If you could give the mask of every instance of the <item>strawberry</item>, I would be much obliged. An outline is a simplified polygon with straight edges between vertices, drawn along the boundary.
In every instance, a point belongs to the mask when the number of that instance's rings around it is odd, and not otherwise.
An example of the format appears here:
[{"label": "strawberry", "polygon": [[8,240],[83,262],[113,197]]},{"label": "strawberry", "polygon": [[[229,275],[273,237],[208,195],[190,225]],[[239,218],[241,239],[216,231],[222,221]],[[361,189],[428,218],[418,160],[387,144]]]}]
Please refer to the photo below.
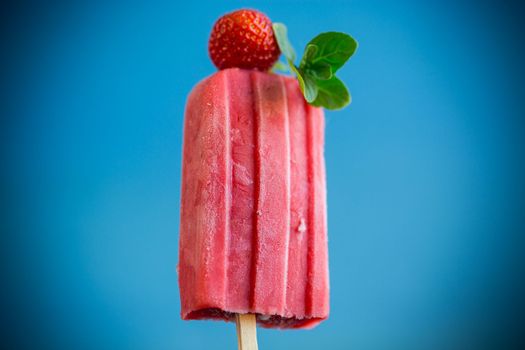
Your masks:
[{"label": "strawberry", "polygon": [[264,71],[269,70],[278,59],[280,54],[279,47],[275,38],[270,19],[263,13],[253,10],[241,9],[225,15],[217,20],[211,32],[209,43],[209,52],[211,59],[217,68],[222,69],[234,67]]}]

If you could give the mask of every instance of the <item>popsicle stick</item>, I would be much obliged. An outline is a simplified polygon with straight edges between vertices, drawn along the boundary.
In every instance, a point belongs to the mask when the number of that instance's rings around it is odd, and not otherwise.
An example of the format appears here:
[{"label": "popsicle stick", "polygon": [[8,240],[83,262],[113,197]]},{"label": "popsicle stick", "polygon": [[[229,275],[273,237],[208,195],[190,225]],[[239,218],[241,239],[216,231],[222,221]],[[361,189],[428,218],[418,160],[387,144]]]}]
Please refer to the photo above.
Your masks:
[{"label": "popsicle stick", "polygon": [[256,318],[255,314],[236,314],[236,324],[238,340],[238,350],[258,350],[256,330]]}]

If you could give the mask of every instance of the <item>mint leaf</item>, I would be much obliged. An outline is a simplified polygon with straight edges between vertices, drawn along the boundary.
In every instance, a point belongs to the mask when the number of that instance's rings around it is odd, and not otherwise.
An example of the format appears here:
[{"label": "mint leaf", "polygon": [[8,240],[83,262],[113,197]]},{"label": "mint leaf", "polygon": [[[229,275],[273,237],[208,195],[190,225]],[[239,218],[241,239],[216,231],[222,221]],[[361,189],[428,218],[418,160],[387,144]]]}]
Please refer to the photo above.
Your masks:
[{"label": "mint leaf", "polygon": [[280,23],[273,23],[272,28],[279,47],[284,56],[290,61],[294,62],[296,58],[296,55],[294,50],[288,39],[287,32],[287,28],[284,24]]},{"label": "mint leaf", "polygon": [[304,96],[305,87],[305,83],[303,77],[301,73],[289,59],[288,62],[289,66],[293,72],[296,76],[298,80],[300,88]]},{"label": "mint leaf", "polygon": [[[287,37],[287,27],[281,23],[273,23],[273,30],[277,43],[289,66],[291,71],[296,75],[300,89],[307,102],[315,106],[335,110],[343,108],[351,102],[351,96],[344,83],[335,76],[336,71],[353,55],[357,48],[358,44],[352,37],[346,34],[337,32],[328,32],[320,34],[310,41],[306,47],[302,58],[300,62],[299,67],[295,66],[295,52]],[[284,70],[282,62],[277,62],[271,70]]]},{"label": "mint leaf", "polygon": [[298,80],[300,89],[308,103],[312,103],[317,97],[318,93],[318,88],[316,83],[314,79],[300,70],[289,60],[288,61],[289,65],[292,71],[295,73]]},{"label": "mint leaf", "polygon": [[309,66],[305,69],[305,73],[306,73],[317,79],[322,80],[326,80],[331,79],[333,75],[331,66],[325,63],[317,63],[317,64]]},{"label": "mint leaf", "polygon": [[318,93],[316,98],[311,104],[319,107],[321,106],[331,110],[335,110],[343,108],[351,102],[351,97],[349,92],[343,82],[336,77],[334,75],[331,79],[327,80],[317,80],[316,85],[318,89]]},{"label": "mint leaf", "polygon": [[[350,36],[346,34],[338,32],[327,32],[319,35],[310,41],[306,48],[303,60],[301,62],[300,69],[304,69],[310,66],[314,66],[317,64],[322,63],[330,65],[333,73],[335,73],[353,54],[356,50],[358,45],[356,41]],[[313,46],[317,48],[314,50],[309,48]]]},{"label": "mint leaf", "polygon": [[305,49],[300,65],[302,67],[308,62],[312,60],[315,56],[320,47],[316,46],[318,45],[308,44]]},{"label": "mint leaf", "polygon": [[313,103],[316,99],[318,96],[319,90],[315,80],[310,76],[307,74],[305,74],[304,77],[305,88],[302,94],[306,97],[305,98],[308,103]]}]

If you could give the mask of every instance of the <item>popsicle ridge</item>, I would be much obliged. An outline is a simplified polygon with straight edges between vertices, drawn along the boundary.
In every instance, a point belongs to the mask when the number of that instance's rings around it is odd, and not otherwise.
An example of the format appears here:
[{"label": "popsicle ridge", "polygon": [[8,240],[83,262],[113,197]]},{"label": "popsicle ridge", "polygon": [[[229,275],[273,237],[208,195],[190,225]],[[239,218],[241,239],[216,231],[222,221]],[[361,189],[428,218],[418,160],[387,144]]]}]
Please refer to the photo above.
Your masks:
[{"label": "popsicle ridge", "polygon": [[320,312],[328,312],[329,307],[328,284],[328,271],[327,234],[318,234],[322,232],[326,233],[327,227],[326,221],[327,217],[326,210],[326,185],[324,156],[321,148],[314,145],[324,144],[324,117],[321,110],[310,105],[306,104],[305,106],[308,116],[306,123],[307,127],[307,146],[309,159],[307,163],[310,189],[309,190],[309,203],[308,208],[309,212],[308,245],[308,265],[306,299],[306,314],[316,314]]},{"label": "popsicle ridge", "polygon": [[290,226],[290,151],[287,98],[282,76],[252,73],[256,111],[255,116],[257,123],[257,144],[256,148],[258,163],[258,175],[257,179],[259,190],[256,199],[256,235],[257,243],[253,250],[255,251],[256,276],[255,277],[253,309],[269,315],[276,314],[285,315],[287,270],[288,264],[288,250]]}]

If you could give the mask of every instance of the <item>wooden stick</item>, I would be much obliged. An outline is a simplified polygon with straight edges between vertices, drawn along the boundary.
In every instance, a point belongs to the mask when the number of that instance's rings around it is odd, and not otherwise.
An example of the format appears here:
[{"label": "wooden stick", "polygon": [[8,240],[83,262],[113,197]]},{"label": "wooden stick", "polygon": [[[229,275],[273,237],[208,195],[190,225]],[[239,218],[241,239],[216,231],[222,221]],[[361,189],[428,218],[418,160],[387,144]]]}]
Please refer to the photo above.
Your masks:
[{"label": "wooden stick", "polygon": [[258,350],[256,330],[256,318],[255,314],[236,314],[236,324],[238,340],[238,350]]}]

